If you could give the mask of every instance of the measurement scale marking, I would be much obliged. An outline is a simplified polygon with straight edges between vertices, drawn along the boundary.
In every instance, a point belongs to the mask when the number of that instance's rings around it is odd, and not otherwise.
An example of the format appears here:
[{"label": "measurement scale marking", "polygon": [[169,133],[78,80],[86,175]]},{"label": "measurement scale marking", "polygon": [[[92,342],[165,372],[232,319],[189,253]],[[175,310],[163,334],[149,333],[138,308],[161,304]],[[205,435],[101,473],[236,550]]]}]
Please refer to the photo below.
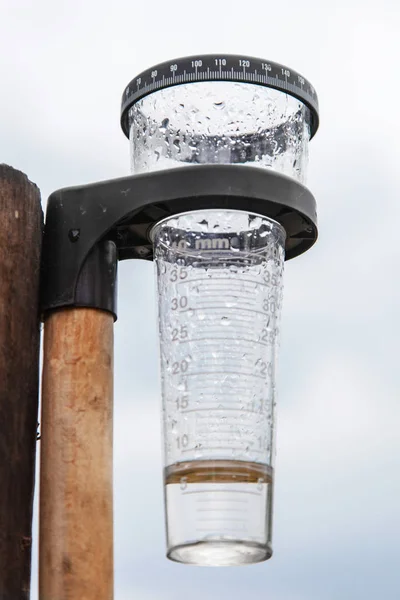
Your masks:
[{"label": "measurement scale marking", "polygon": [[182,495],[196,494],[211,493],[213,494],[216,493],[243,494],[261,496],[261,492],[257,492],[248,490],[243,490],[221,489],[213,489],[211,490],[191,490],[182,492]]},{"label": "measurement scale marking", "polygon": [[[201,297],[195,298],[197,307],[201,307],[204,302],[214,302],[219,301],[232,304],[234,306],[224,306],[228,310],[234,308],[242,304],[253,306],[257,306],[257,298],[246,295],[241,296],[234,292],[229,293],[225,293],[224,290],[218,290],[215,292],[201,292]],[[221,295],[225,296],[221,299]]]},{"label": "measurement scale marking", "polygon": [[196,358],[201,355],[205,357],[200,361],[203,363],[205,359],[210,358],[214,363],[220,360],[224,360],[228,356],[230,361],[244,360],[255,356],[254,351],[248,352],[250,351],[244,352],[243,348],[237,347],[232,347],[228,344],[224,345],[222,344],[215,348],[208,346],[207,348],[203,345],[199,346],[196,352]]},{"label": "measurement scale marking", "polygon": [[[204,322],[207,327],[207,334],[211,327],[218,329],[218,331],[224,331],[223,327],[227,326],[221,324],[221,318],[225,316],[229,316],[230,321],[235,327],[235,328],[239,327],[243,328],[250,325],[253,326],[254,321],[251,315],[241,314],[237,315],[235,311],[230,308],[227,314],[222,314],[215,315],[215,319],[213,319],[213,315],[207,314],[208,319],[204,318]],[[208,311],[210,307],[206,306],[197,308],[201,312],[203,309]],[[226,309],[223,307],[218,307],[217,306],[218,310],[222,310],[226,313]],[[199,319],[200,321],[203,319]]]},{"label": "measurement scale marking", "polygon": [[[221,396],[219,395],[225,396],[236,395],[239,390],[242,394],[245,393],[253,394],[252,389],[246,388],[235,387],[235,389],[231,388],[227,390],[212,392],[205,392],[201,394],[204,396]],[[196,391],[200,390],[200,391],[204,388],[196,388],[189,390],[192,391]],[[220,401],[217,402],[220,404]],[[213,386],[209,386],[207,387],[211,387]],[[240,402],[239,399],[238,402]]]},{"label": "measurement scale marking", "polygon": [[268,342],[261,342],[257,340],[251,340],[246,338],[230,337],[232,338],[227,337],[219,338],[215,337],[212,339],[206,337],[204,338],[192,338],[185,340],[181,340],[177,343],[182,344],[186,344],[189,342],[209,342],[209,345],[205,347],[208,350],[212,350],[213,344],[217,344],[219,348],[225,345],[218,342],[226,342],[226,346],[230,348],[231,346],[230,342],[244,342],[250,344],[260,344],[263,346],[268,346]]},{"label": "measurement scale marking", "polygon": [[[212,419],[216,418],[214,413],[227,411],[234,413],[246,414],[263,415],[264,411],[245,408],[245,407],[254,402],[249,396],[247,399],[233,400],[213,401],[197,401],[203,405],[201,407],[184,409],[180,411],[180,414],[193,413],[205,413],[205,416],[201,414],[198,415],[199,420],[207,420],[209,414]],[[232,421],[235,420],[234,416],[231,416]],[[175,403],[172,400],[170,404]],[[259,398],[257,401],[262,402]],[[220,404],[224,404],[223,408]]]},{"label": "measurement scale marking", "polygon": [[[209,369],[208,373],[212,372],[214,375],[217,371],[213,371],[213,367],[216,369],[223,369],[222,374],[231,374],[244,375],[246,376],[252,374],[252,371],[248,372],[241,370],[241,366],[245,367],[249,369],[254,365],[252,364],[243,364],[243,361],[236,359],[236,363],[233,359],[228,361],[212,362],[204,362],[197,364],[198,370],[192,372],[192,376],[197,374],[202,375],[203,373],[202,369]],[[225,371],[224,369],[229,367],[235,369],[235,371]],[[236,371],[237,368],[240,371]]]},{"label": "measurement scale marking", "polygon": [[[182,410],[181,409],[180,414],[193,413],[200,413],[198,416],[199,420],[204,421],[210,418],[215,419],[215,413],[228,411],[234,413],[240,413],[240,417],[244,414],[264,415],[264,411],[249,409],[245,408],[246,405],[253,404],[254,401],[250,398],[238,400],[231,401],[233,400],[214,401],[214,407],[212,401],[197,401],[202,404],[202,407]],[[229,418],[234,421],[236,417],[233,416]],[[225,405],[221,408],[222,403]],[[205,416],[201,414],[205,412]],[[261,400],[257,401],[261,403]]]},{"label": "measurement scale marking", "polygon": [[[231,322],[235,327],[235,328],[242,327],[242,328],[246,325],[253,325],[253,321],[254,317],[252,319],[251,315],[242,314],[238,314],[234,311],[230,311],[229,315]],[[213,315],[207,314],[208,318],[204,320],[205,325],[207,325],[207,332],[212,327],[216,327],[220,331],[222,331],[221,322],[221,314],[216,315],[213,319]],[[219,307],[218,310],[222,310],[223,307]],[[268,318],[270,316],[265,313]],[[179,311],[182,312],[189,312],[187,311]]]},{"label": "measurement scale marking", "polygon": [[[203,332],[208,335],[205,337],[197,338],[200,340],[209,342],[211,345],[217,342],[219,347],[221,346],[231,348],[232,346],[231,342],[240,339],[236,335],[233,337],[226,335],[223,335],[223,333],[222,327],[220,327],[215,331],[210,331],[211,328],[207,328],[207,331]],[[243,341],[250,343],[257,342],[257,339],[243,338]],[[240,325],[240,329],[244,329],[248,330],[247,325]],[[205,346],[206,349],[212,348],[212,346]],[[224,337],[215,337],[222,334]],[[196,338],[187,338],[192,341]],[[234,333],[236,334],[236,330]]]},{"label": "measurement scale marking", "polygon": [[[246,306],[242,306],[243,304],[247,305],[251,307],[257,306],[257,302],[255,299],[251,300],[246,300],[242,298],[238,299],[230,302],[234,305],[232,306],[221,306],[228,311],[232,309],[241,308],[247,308]],[[205,296],[203,294],[201,299],[197,299],[197,308],[201,308],[209,303],[214,303],[220,299],[220,294],[213,294]],[[225,299],[220,302],[226,302],[226,297],[234,297],[233,293],[232,295],[226,295]]]},{"label": "measurement scale marking", "polygon": [[[202,350],[201,346],[197,349],[195,362],[200,366],[209,366],[210,364],[215,366],[225,365],[227,360],[231,363],[237,363],[241,364],[250,360],[252,361],[256,356],[253,351],[250,353],[243,353],[243,349],[235,348],[229,349],[223,348],[219,350],[207,348]],[[199,356],[203,357],[199,360],[198,360]]]},{"label": "measurement scale marking", "polygon": [[[212,359],[216,361],[227,357],[230,359],[237,360],[237,355],[240,355],[240,360],[245,360],[250,358],[253,359],[254,357],[254,351],[249,355],[244,356],[243,349],[241,348],[229,347],[231,346],[227,345],[217,352],[223,354],[223,356],[213,356]],[[210,354],[210,348],[205,348],[200,346],[197,351],[196,356],[203,355],[209,358]]]},{"label": "measurement scale marking", "polygon": [[201,518],[198,518],[197,521],[200,522],[215,522],[213,521],[222,522],[238,522],[242,523],[246,521],[247,521],[247,519],[242,517],[233,517],[235,518],[227,517],[205,517]]},{"label": "measurement scale marking", "polygon": [[[197,448],[187,448],[180,450],[181,453],[185,453],[190,452],[194,453],[199,450],[204,451],[219,451],[223,450],[230,451],[242,451],[242,453],[244,449],[240,447],[232,447],[234,446],[225,447],[219,446],[221,447],[201,447],[201,449]],[[259,450],[251,448],[252,449],[247,452],[251,452],[251,454],[257,453],[258,454],[265,454],[268,452],[264,450]]]},{"label": "measurement scale marking", "polygon": [[[232,528],[234,527],[230,528],[218,528],[218,532],[224,533],[227,534],[236,534],[246,532],[247,528],[246,527],[236,528]],[[214,531],[214,529],[212,528],[196,528],[196,532],[204,533]]]},{"label": "measurement scale marking", "polygon": [[[224,512],[237,512],[244,513],[248,514],[246,509],[238,508],[224,508]],[[200,509],[196,508],[196,512],[218,512],[222,509],[218,508],[202,508]]]},{"label": "measurement scale marking", "polygon": [[[267,343],[260,342],[256,340],[244,338],[232,337],[213,337],[211,340],[208,336],[203,338],[189,338],[184,340],[180,340],[179,343],[196,342],[200,341],[204,341],[209,342],[210,346],[206,346],[207,349],[212,348],[212,344],[218,343],[218,347],[224,346],[231,347],[231,341],[238,341],[236,342],[242,341],[250,344],[257,343],[262,343],[263,345],[267,345]],[[220,342],[226,342],[226,344],[219,343]]]},{"label": "measurement scale marking", "polygon": [[[201,394],[204,396],[231,396],[238,395],[236,388],[232,393],[224,392],[205,392]],[[246,403],[251,401],[251,397],[244,398],[239,400],[234,401],[226,399],[223,401],[224,403],[235,404],[236,401],[239,404]],[[245,389],[241,388],[237,388],[240,393],[241,398],[246,392],[246,394],[251,391],[247,388]],[[188,393],[201,391],[204,388],[196,388],[188,391]],[[214,402],[219,405],[221,404],[222,400],[215,400]],[[209,399],[207,402],[212,403]]]},{"label": "measurement scale marking", "polygon": [[[184,310],[179,311],[179,314],[185,313],[191,311],[196,312],[200,310],[227,310],[227,308],[223,306],[203,306],[205,307],[197,308],[191,308]],[[261,314],[268,318],[271,316],[269,314],[265,312],[243,307],[232,307],[236,310],[240,310],[256,314]]]},{"label": "measurement scale marking", "polygon": [[271,285],[266,283],[255,280],[249,279],[236,279],[232,277],[224,277],[206,278],[202,277],[204,278],[186,279],[175,283],[178,284],[184,284],[197,282],[201,282],[205,283],[212,284],[212,282],[223,281],[229,281],[236,284],[240,285],[243,283],[249,283],[265,287],[272,287]]},{"label": "measurement scale marking", "polygon": [[[192,342],[207,342],[210,344],[204,346],[208,349],[212,349],[214,344],[219,347],[223,346],[230,347],[232,342],[237,342],[242,341],[250,344],[257,343],[257,340],[247,339],[249,338],[229,337],[215,337],[219,334],[222,334],[221,330],[213,332],[205,331],[202,333],[206,334],[206,337],[196,338],[188,338],[183,340],[179,340],[177,344]],[[249,328],[248,325],[239,326],[242,331],[237,333],[247,333]],[[231,332],[236,334],[236,330],[239,330],[239,327],[235,327],[235,332]],[[226,342],[224,344],[220,342]]]},{"label": "measurement scale marking", "polygon": [[[312,111],[313,119],[312,136],[314,135],[318,124],[318,100],[312,85],[295,71],[291,70],[290,76],[283,65],[269,61],[267,72],[271,72],[269,77],[266,73],[259,75],[259,69],[265,71],[265,63],[260,59],[252,57],[246,58],[251,66],[242,66],[243,57],[230,55],[222,58],[216,55],[214,56],[196,57],[195,61],[190,57],[179,59],[172,65],[169,61],[156,66],[158,76],[152,76],[153,67],[141,73],[129,83],[125,90],[123,104],[123,116],[138,99],[158,88],[181,83],[209,79],[255,82],[283,90],[290,90],[294,96],[307,104]],[[205,63],[203,68],[198,66],[200,61]],[[280,75],[282,71],[284,78]],[[241,71],[240,66],[244,67]]]},{"label": "measurement scale marking", "polygon": [[[218,340],[225,341],[229,340],[234,341],[240,341],[261,345],[266,347],[270,346],[268,345],[270,344],[259,341],[242,338],[219,338],[215,338],[215,342],[218,339]],[[207,338],[193,338],[191,339],[179,341],[179,345],[180,344],[191,342],[209,341],[214,344],[214,341],[210,340]]]},{"label": "measurement scale marking", "polygon": [[253,373],[248,373],[240,372],[242,373],[227,371],[197,371],[199,372],[185,373],[186,378],[187,377],[192,376],[204,376],[220,374],[225,375],[237,375],[253,377],[262,378],[260,379],[265,379],[264,375],[260,375]]},{"label": "measurement scale marking", "polygon": [[[223,435],[231,435],[232,433],[236,433],[236,430],[232,430],[232,426],[228,429],[222,429],[220,425],[219,425],[217,431],[210,431],[208,428],[204,430],[200,430],[199,433],[201,434],[218,435],[222,434]],[[254,444],[254,440],[248,439],[241,437],[239,441],[244,444],[245,442],[249,442],[253,441]],[[208,419],[204,418],[203,417],[203,426],[205,421]],[[201,448],[203,448],[203,445],[201,445]]]},{"label": "measurement scale marking", "polygon": [[220,298],[222,292],[225,297],[234,297],[238,299],[245,300],[253,300],[255,290],[251,290],[251,294],[247,290],[242,294],[240,293],[244,290],[228,290],[223,285],[219,287],[213,288],[209,290],[207,289],[200,291],[201,297],[208,296],[206,297],[212,296]]},{"label": "measurement scale marking", "polygon": [[[241,392],[241,395],[246,394],[251,394],[255,393],[252,388],[230,387],[226,389],[219,391],[208,392],[206,391],[201,391],[204,389],[210,389],[215,387],[214,384],[208,386],[206,381],[204,386],[196,388],[192,388],[185,393],[196,392],[200,391],[202,396],[213,396],[217,397],[222,396],[234,396],[238,391]],[[220,404],[220,401],[214,400]]]},{"label": "measurement scale marking", "polygon": [[[196,354],[196,362],[200,368],[200,366],[210,366],[212,365],[216,367],[221,366],[225,366],[227,361],[236,367],[233,363],[237,363],[241,364],[248,361],[250,358],[251,362],[255,357],[254,353],[250,354],[252,355],[243,356],[243,350],[221,350],[218,354],[225,354],[222,356],[213,356],[209,349],[205,351],[200,351],[200,348]],[[201,360],[197,360],[199,355],[203,357]],[[214,354],[216,353],[214,350]]]},{"label": "measurement scale marking", "polygon": [[[198,366],[199,370],[192,372],[192,376],[198,375],[202,376],[203,374],[202,368],[207,368],[210,370],[205,373],[214,375],[216,373],[221,373],[225,375],[230,375],[234,374],[240,376],[245,376],[252,375],[257,376],[261,379],[267,378],[261,374],[260,375],[250,372],[243,371],[241,370],[237,372],[236,369],[240,369],[241,364],[239,361],[235,364],[232,364],[232,361],[229,361],[229,365],[224,363],[215,364],[215,369],[219,369],[219,371],[212,370],[213,364],[199,364]],[[225,367],[229,367],[235,369],[235,371],[225,371]],[[252,366],[247,364],[243,366],[249,368]]]},{"label": "measurement scale marking", "polygon": [[209,407],[211,408],[202,408],[192,409],[182,410],[181,413],[182,414],[190,413],[195,412],[207,412],[223,411],[221,412],[229,411],[233,411],[243,413],[258,414],[262,414],[261,412],[246,409],[238,408],[227,407],[221,408],[215,408]]},{"label": "measurement scale marking", "polygon": [[247,368],[251,368],[254,364],[252,360],[250,365],[242,363],[250,362],[244,360],[246,359],[241,359],[236,356],[226,357],[226,361],[222,358],[216,358],[212,360],[206,361],[206,359],[197,362],[197,367],[200,369],[204,368],[208,368],[212,370],[213,367],[218,368],[223,368],[228,367],[236,369],[242,365]]},{"label": "measurement scale marking", "polygon": [[[230,501],[228,502],[233,503],[248,504],[248,499],[236,498],[232,498],[228,500]],[[195,499],[196,503],[209,503],[210,501],[209,499],[205,498],[197,498]],[[227,502],[227,498],[213,498],[213,502]],[[245,509],[231,509],[234,510],[247,510]],[[199,510],[204,510],[202,509],[196,509]],[[217,510],[221,510],[219,509],[214,509]]]}]

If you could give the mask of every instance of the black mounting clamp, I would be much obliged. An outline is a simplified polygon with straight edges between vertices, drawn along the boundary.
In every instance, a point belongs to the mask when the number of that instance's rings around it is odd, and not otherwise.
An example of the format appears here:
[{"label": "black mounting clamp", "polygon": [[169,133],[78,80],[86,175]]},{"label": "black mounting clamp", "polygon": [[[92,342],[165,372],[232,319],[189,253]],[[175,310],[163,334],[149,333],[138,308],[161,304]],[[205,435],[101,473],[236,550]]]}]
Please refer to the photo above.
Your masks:
[{"label": "black mounting clamp", "polygon": [[50,311],[70,307],[91,307],[109,311],[116,317],[116,273],[118,260],[137,258],[152,260],[153,251],[149,233],[153,226],[163,218],[182,212],[212,208],[244,210],[272,218],[281,224],[286,232],[286,260],[300,255],[313,245],[317,237],[316,201],[310,191],[296,180],[275,172],[254,167],[231,165],[197,165],[137,175],[76,187],[61,189],[51,195],[48,202],[42,256],[41,311],[44,319]]}]

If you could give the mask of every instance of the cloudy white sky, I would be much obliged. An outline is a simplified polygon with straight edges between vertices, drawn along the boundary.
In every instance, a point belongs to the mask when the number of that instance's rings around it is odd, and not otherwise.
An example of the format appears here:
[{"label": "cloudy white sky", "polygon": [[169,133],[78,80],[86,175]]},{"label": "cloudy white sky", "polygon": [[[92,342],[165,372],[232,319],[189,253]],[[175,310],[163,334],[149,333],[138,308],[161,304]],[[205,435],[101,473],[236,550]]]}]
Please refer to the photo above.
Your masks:
[{"label": "cloudy white sky", "polygon": [[[399,257],[400,121],[398,117],[400,5],[397,0],[337,0],[329,3],[312,0],[278,2],[152,1],[0,0],[0,160],[25,172],[41,188],[43,200],[56,188],[129,174],[128,142],[119,129],[119,101],[124,87],[135,74],[158,62],[189,54],[219,52],[253,55],[283,63],[305,75],[318,91],[321,109],[321,128],[311,143],[308,185],[316,197],[319,209],[320,239],[311,252],[287,264],[280,368],[273,559],[257,566],[223,569],[198,568],[174,564],[165,559],[159,413],[159,382],[153,265],[138,261],[121,264],[119,279],[119,318],[115,332],[115,599],[166,600],[238,600],[244,597],[279,600],[397,600],[400,596],[400,480]],[[37,555],[34,551],[32,600],[37,600]]]}]

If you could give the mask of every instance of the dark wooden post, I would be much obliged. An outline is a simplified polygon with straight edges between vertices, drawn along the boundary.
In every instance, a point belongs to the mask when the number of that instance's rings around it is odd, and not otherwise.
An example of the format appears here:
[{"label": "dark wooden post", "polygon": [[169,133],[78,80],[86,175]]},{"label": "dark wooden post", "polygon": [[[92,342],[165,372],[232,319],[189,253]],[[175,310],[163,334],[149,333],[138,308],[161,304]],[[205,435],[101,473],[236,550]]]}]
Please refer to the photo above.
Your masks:
[{"label": "dark wooden post", "polygon": [[34,484],[37,425],[40,330],[38,309],[40,257],[43,221],[39,190],[24,174],[6,165],[0,165],[0,600],[28,600],[30,596],[31,530]]}]

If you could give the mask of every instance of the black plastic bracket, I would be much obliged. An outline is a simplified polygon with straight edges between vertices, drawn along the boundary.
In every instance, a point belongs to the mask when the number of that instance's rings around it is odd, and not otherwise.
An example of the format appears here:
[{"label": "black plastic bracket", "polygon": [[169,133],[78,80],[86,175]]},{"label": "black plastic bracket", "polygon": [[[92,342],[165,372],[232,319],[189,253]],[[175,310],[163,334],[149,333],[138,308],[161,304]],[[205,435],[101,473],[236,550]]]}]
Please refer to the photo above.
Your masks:
[{"label": "black plastic bracket", "polygon": [[257,213],[278,221],[286,231],[286,260],[305,252],[317,239],[317,223],[315,199],[307,188],[293,179],[271,171],[240,165],[196,165],[116,179],[83,186],[61,189],[51,195],[48,202],[42,256],[41,306],[43,315],[59,308],[78,306],[90,306],[110,311],[116,317],[116,270],[117,260],[137,258],[152,260],[153,256],[149,232],[155,223],[166,217],[183,212],[208,208],[235,209]]}]

